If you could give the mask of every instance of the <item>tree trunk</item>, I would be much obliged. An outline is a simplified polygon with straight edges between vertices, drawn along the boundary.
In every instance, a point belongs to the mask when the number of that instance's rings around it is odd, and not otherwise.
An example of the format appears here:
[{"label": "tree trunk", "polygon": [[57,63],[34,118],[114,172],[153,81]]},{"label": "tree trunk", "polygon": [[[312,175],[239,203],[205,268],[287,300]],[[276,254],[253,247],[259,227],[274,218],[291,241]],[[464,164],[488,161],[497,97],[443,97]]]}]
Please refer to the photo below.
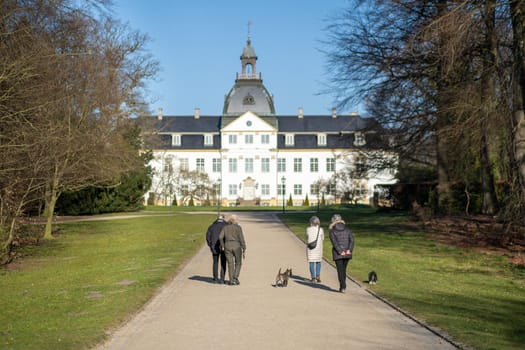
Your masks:
[{"label": "tree trunk", "polygon": [[[525,95],[525,5],[524,1],[511,1],[510,4],[513,32],[513,53],[514,59],[513,74],[514,78],[513,95],[513,115],[514,119],[513,132],[513,144],[516,179],[519,185],[518,190],[521,210],[523,215],[523,207],[525,204],[525,115],[524,111]],[[521,220],[525,224],[525,220],[522,215]]]},{"label": "tree trunk", "polygon": [[53,239],[52,232],[52,228],[54,212],[56,203],[59,196],[58,185],[59,181],[57,175],[53,179],[52,184],[48,185],[46,189],[45,196],[45,202],[44,215],[46,219],[46,223],[45,228],[43,239]]},{"label": "tree trunk", "polygon": [[483,59],[484,73],[482,77],[481,88],[481,102],[482,110],[480,116],[480,158],[481,172],[482,200],[482,213],[492,215],[496,213],[498,207],[494,181],[493,165],[491,159],[490,138],[489,134],[490,126],[489,120],[495,111],[494,96],[496,92],[494,76],[495,72],[497,52],[497,41],[495,29],[495,16],[496,0],[486,0],[484,5],[485,39],[483,50]]}]

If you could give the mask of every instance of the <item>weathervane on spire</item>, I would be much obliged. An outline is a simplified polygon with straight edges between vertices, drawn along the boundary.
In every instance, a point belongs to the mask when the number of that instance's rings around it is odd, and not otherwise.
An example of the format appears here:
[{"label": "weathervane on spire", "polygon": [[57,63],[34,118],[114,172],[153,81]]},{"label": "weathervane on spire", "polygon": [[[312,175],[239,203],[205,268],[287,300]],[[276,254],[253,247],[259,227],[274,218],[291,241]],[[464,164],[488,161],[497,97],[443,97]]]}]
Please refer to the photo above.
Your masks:
[{"label": "weathervane on spire", "polygon": [[250,40],[250,31],[252,23],[251,19],[250,21],[249,19],[247,26],[248,24],[248,40]]}]

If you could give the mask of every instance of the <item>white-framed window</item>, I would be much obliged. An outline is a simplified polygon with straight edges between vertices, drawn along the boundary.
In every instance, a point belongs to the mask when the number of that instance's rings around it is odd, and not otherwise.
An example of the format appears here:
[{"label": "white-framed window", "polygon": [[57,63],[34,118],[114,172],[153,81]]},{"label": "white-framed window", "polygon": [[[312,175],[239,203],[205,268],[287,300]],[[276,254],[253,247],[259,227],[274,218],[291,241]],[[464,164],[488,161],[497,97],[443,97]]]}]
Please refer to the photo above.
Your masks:
[{"label": "white-framed window", "polygon": [[230,184],[228,187],[228,192],[230,196],[238,195],[237,194],[237,185],[233,184]]},{"label": "white-framed window", "polygon": [[364,177],[366,174],[367,168],[366,163],[366,159],[363,157],[357,157],[355,160],[355,171],[357,176],[360,177]]},{"label": "white-framed window", "polygon": [[182,170],[189,170],[189,162],[188,158],[180,158],[179,162],[181,171]]},{"label": "white-framed window", "polygon": [[293,146],[294,144],[294,134],[285,134],[285,145],[288,146]]},{"label": "white-framed window", "polygon": [[254,165],[254,159],[252,158],[246,158],[245,161],[245,172],[248,173],[253,173],[254,169],[253,167]]},{"label": "white-framed window", "polygon": [[310,158],[310,172],[318,172],[319,170],[318,158]]},{"label": "white-framed window", "polygon": [[261,144],[269,144],[270,142],[270,135],[268,134],[262,134],[261,137]]},{"label": "white-framed window", "polygon": [[221,159],[219,158],[213,158],[212,161],[212,171],[215,172],[221,172]]},{"label": "white-framed window", "polygon": [[206,171],[205,170],[205,162],[204,158],[197,158],[196,161],[196,170],[202,172]]},{"label": "white-framed window", "polygon": [[302,195],[302,185],[300,184],[294,184],[294,195]]},{"label": "white-framed window", "polygon": [[172,137],[172,146],[180,146],[181,144],[181,135],[179,134],[173,134],[171,135]]},{"label": "white-framed window", "polygon": [[251,134],[246,134],[245,137],[245,144],[253,144],[253,135]]},{"label": "white-framed window", "polygon": [[327,158],[326,161],[326,171],[329,172],[334,172],[335,170],[335,158]]},{"label": "white-framed window", "polygon": [[168,156],[163,161],[164,166],[163,167],[163,172],[172,174],[173,170],[172,158]]},{"label": "white-framed window", "polygon": [[366,144],[365,135],[361,132],[356,132],[354,136],[355,136],[354,144],[357,146],[362,146]]},{"label": "white-framed window", "polygon": [[213,135],[211,134],[205,134],[204,137],[204,145],[207,146],[213,146]]},{"label": "white-framed window", "polygon": [[261,195],[270,195],[270,185],[268,184],[262,184],[261,187]]},{"label": "white-framed window", "polygon": [[262,158],[261,161],[261,172],[266,173],[270,172],[270,158]]},{"label": "white-framed window", "polygon": [[236,173],[237,171],[237,159],[235,158],[229,158],[228,163],[229,161],[228,167],[229,165],[229,172],[232,173]]},{"label": "white-framed window", "polygon": [[286,159],[284,158],[278,158],[277,161],[277,172],[286,172]]},{"label": "white-framed window", "polygon": [[231,144],[237,144],[237,135],[228,135],[228,143]]},{"label": "white-framed window", "polygon": [[317,183],[315,183],[310,185],[310,193],[313,195],[318,195],[319,193],[319,184]]},{"label": "white-framed window", "polygon": [[286,192],[286,185],[284,184],[278,184],[278,195],[282,195],[281,196],[285,194]]},{"label": "white-framed window", "polygon": [[327,144],[327,135],[325,134],[318,134],[317,138],[317,142],[318,146],[326,146]]},{"label": "white-framed window", "polygon": [[302,158],[294,158],[294,172],[298,173],[302,172]]}]

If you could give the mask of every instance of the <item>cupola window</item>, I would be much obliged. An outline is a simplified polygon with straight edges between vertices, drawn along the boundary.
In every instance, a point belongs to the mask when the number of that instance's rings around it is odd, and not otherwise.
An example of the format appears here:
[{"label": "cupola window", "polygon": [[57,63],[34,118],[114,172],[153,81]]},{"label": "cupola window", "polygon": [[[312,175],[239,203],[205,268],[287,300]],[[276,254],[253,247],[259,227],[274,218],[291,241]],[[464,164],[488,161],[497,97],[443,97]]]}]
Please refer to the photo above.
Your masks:
[{"label": "cupola window", "polygon": [[247,94],[244,98],[243,100],[243,104],[246,105],[253,105],[255,104],[255,100],[253,96],[251,94]]}]

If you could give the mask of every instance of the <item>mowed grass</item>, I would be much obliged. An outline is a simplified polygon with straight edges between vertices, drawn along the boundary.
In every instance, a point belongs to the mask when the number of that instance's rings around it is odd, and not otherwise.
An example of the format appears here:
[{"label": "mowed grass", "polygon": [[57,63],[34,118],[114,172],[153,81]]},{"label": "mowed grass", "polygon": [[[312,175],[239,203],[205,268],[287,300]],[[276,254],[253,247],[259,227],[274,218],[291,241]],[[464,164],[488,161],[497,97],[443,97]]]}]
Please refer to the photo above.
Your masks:
[{"label": "mowed grass", "polygon": [[59,232],[57,239],[22,250],[24,256],[7,269],[0,269],[0,349],[85,349],[94,346],[107,336],[106,332],[124,321],[152,297],[157,289],[175,273],[198,249],[204,243],[206,228],[216,215],[207,214],[189,215],[181,213],[167,216],[157,216],[115,220],[57,224]]},{"label": "mowed grass", "polygon": [[[357,206],[343,209],[338,208],[322,210],[319,215],[326,231],[333,213],[340,213],[353,231],[356,241],[353,259],[349,265],[348,274],[363,285],[426,323],[451,335],[454,341],[479,349],[523,349],[525,342],[525,271],[510,264],[505,257],[478,251],[447,246],[433,241],[428,234],[404,224],[409,218],[402,213],[390,212],[378,212],[370,208]],[[284,214],[284,220],[296,234],[304,240],[306,223],[312,214]],[[365,283],[370,270],[375,270],[380,278],[378,284],[369,286]],[[324,256],[331,262],[331,245],[327,234],[324,246]]]}]

